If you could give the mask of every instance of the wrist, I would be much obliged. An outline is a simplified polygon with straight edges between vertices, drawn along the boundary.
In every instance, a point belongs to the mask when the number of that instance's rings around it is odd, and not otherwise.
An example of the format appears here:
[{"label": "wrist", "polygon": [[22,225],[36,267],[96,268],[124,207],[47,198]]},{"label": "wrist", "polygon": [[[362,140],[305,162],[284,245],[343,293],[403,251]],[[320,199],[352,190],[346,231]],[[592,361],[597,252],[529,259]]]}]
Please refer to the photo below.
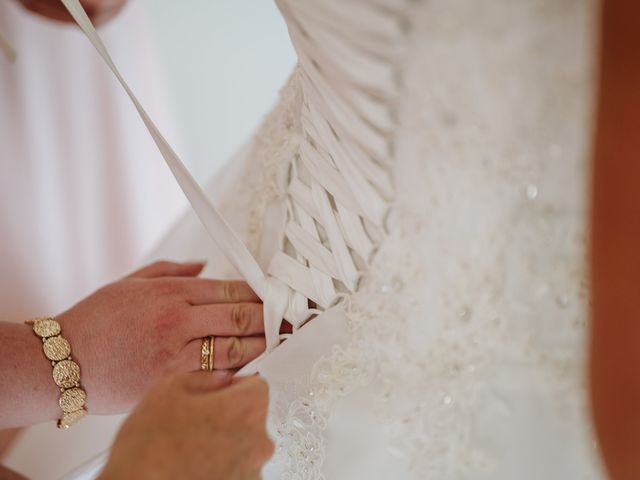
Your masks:
[{"label": "wrist", "polygon": [[55,317],[61,327],[62,333],[72,347],[72,355],[74,360],[80,367],[83,389],[87,392],[86,404],[86,408],[94,414],[100,414],[105,413],[98,407],[101,400],[97,387],[101,382],[96,378],[95,363],[98,359],[96,352],[92,348],[92,343],[89,338],[90,333],[87,328],[88,323],[75,312],[71,309]]},{"label": "wrist", "polygon": [[[36,392],[35,398],[40,398],[38,411],[43,413],[39,421],[52,421],[58,419],[59,408],[57,405],[57,399],[59,395],[59,391],[52,379],[52,375],[50,363],[43,354],[41,341],[34,335],[31,327],[25,324],[15,325],[20,328],[20,339],[19,344],[23,346],[24,350],[24,361],[20,363],[24,366],[17,368],[15,374],[20,376],[26,370],[32,371],[32,379],[30,389]],[[28,396],[30,392],[28,391],[23,392]]]},{"label": "wrist", "polygon": [[40,317],[25,322],[32,327],[34,335],[42,341],[42,352],[51,365],[52,369],[52,380],[60,390],[58,402],[61,412],[57,423],[59,428],[67,428],[76,423],[86,415],[85,402],[86,394],[80,382],[80,366],[73,360],[70,342],[62,334],[62,328],[58,321],[50,317]]},{"label": "wrist", "polygon": [[0,342],[3,346],[3,362],[0,362],[0,415],[0,428],[9,428],[25,426],[57,419],[59,410],[57,403],[59,391],[52,379],[51,366],[42,352],[42,343],[33,333],[29,326],[17,323],[0,323]]}]

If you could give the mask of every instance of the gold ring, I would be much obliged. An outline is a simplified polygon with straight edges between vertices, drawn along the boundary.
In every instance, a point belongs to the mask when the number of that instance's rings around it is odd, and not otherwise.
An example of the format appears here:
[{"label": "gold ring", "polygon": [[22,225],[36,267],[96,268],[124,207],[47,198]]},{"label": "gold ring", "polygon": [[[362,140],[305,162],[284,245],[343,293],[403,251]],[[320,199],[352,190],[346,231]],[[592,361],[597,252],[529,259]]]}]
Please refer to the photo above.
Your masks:
[{"label": "gold ring", "polygon": [[213,335],[208,337],[209,339],[209,359],[208,361],[209,371],[213,371],[214,369],[214,365],[215,343],[215,338]]},{"label": "gold ring", "polygon": [[211,371],[210,358],[211,337],[202,337],[201,356],[201,369],[205,371]]}]

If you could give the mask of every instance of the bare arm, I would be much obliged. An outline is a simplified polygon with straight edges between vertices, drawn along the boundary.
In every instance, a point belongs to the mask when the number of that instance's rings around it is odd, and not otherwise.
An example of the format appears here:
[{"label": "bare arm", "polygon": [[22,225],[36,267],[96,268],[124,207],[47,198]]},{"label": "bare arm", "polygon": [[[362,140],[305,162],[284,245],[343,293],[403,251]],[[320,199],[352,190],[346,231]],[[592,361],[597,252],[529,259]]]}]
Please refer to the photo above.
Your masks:
[{"label": "bare arm", "polygon": [[57,401],[59,392],[51,377],[52,371],[51,366],[46,360],[42,351],[42,344],[34,334],[29,326],[22,324],[1,322],[0,327],[0,345],[2,345],[2,358],[0,365],[0,428],[4,428],[27,425],[56,419],[58,414]]},{"label": "bare arm", "polygon": [[614,479],[640,479],[640,4],[635,0],[605,0],[603,5],[599,100],[594,151],[594,164],[592,230],[592,262],[593,313],[590,375],[592,402],[597,433],[608,470]]},{"label": "bare arm", "polygon": [[[200,263],[179,264],[168,262],[158,262],[102,288],[57,317],[62,329],[62,335],[70,342],[72,357],[80,364],[82,385],[87,394],[87,410],[89,414],[109,414],[127,412],[136,403],[153,380],[171,373],[198,371],[201,367],[202,337],[215,336],[214,362],[216,370],[227,370],[239,368],[260,355],[265,347],[262,305],[246,283],[211,280],[197,277],[204,265]],[[0,323],[0,429],[29,425],[58,418],[60,411],[58,404],[59,393],[52,377],[52,366],[44,355],[41,341],[26,324]]]}]

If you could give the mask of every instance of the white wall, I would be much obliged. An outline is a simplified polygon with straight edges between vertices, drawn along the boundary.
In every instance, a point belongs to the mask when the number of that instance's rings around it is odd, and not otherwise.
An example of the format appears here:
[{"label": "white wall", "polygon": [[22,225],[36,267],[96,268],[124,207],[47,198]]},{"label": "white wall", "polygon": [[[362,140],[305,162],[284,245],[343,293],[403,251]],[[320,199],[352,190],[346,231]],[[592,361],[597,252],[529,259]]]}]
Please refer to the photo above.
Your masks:
[{"label": "white wall", "polygon": [[294,55],[285,26],[274,3],[268,0],[142,0],[148,10],[151,27],[166,74],[166,80],[183,159],[197,179],[202,183],[246,140],[276,99],[278,90],[282,87],[294,64]]}]

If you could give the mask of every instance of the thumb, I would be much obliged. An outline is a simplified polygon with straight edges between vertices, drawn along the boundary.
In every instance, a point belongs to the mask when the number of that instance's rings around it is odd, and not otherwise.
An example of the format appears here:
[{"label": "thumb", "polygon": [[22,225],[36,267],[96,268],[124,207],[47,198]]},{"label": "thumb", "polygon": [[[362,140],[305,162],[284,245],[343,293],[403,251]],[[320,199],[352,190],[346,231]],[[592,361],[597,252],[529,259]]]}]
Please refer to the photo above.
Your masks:
[{"label": "thumb", "polygon": [[232,378],[232,372],[221,370],[219,371],[209,372],[203,371],[187,373],[183,375],[184,380],[184,384],[187,390],[193,393],[210,393],[221,389],[231,384]]}]

